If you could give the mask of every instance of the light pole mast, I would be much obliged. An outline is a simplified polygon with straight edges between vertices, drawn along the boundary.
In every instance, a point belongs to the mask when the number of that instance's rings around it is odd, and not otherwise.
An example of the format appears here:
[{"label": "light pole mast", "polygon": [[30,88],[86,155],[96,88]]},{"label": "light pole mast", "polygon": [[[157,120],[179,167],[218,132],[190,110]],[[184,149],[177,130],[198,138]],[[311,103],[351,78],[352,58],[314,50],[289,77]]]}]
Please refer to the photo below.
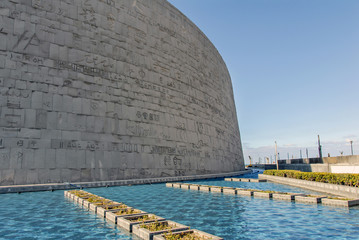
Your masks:
[{"label": "light pole mast", "polygon": [[351,155],[353,155],[353,145],[352,147],[353,140],[350,141],[351,147]]},{"label": "light pole mast", "polygon": [[320,137],[318,134],[318,146],[319,154],[319,158],[322,159],[322,147],[320,143]]},{"label": "light pole mast", "polygon": [[275,143],[275,161],[277,165],[277,171],[279,169],[278,166],[278,154],[277,145],[277,141],[273,142]]}]

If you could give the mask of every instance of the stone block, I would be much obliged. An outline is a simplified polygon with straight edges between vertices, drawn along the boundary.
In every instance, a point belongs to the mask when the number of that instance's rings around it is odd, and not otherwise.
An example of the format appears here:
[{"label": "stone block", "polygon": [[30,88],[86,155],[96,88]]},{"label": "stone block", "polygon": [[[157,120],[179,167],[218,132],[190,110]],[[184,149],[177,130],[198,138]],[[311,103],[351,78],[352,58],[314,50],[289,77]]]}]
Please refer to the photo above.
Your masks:
[{"label": "stone block", "polygon": [[49,149],[45,150],[45,168],[56,168],[56,150],[54,149]]},{"label": "stone block", "polygon": [[60,95],[54,94],[53,97],[53,110],[56,111],[62,111],[63,109],[63,97]]},{"label": "stone block", "polygon": [[35,127],[38,128],[46,128],[47,126],[47,112],[48,111],[39,109],[37,110],[36,111],[36,120]]},{"label": "stone block", "polygon": [[28,170],[26,169],[15,169],[14,180],[13,184],[18,185],[22,185],[26,183],[27,181],[27,174]]},{"label": "stone block", "polygon": [[31,96],[31,105],[32,109],[42,109],[42,103],[43,99],[42,101],[43,93],[41,92],[33,92]]},{"label": "stone block", "polygon": [[64,149],[57,149],[55,150],[56,162],[56,168],[62,169],[67,167],[66,164],[67,166],[66,157],[66,150]]},{"label": "stone block", "polygon": [[39,169],[45,168],[46,154],[45,149],[35,149],[34,152],[34,166],[32,167]]}]

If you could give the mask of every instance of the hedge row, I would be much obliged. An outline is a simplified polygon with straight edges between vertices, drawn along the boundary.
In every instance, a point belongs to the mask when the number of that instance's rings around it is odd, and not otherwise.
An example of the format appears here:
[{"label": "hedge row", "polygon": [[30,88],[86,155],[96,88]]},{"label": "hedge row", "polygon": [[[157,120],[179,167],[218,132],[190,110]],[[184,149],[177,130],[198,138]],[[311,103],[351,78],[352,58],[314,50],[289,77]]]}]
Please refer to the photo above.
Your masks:
[{"label": "hedge row", "polygon": [[320,182],[327,183],[342,185],[350,186],[355,187],[359,187],[359,174],[336,174],[332,173],[312,172],[304,172],[293,170],[265,170],[263,174],[284,177],[299,179],[303,180]]}]

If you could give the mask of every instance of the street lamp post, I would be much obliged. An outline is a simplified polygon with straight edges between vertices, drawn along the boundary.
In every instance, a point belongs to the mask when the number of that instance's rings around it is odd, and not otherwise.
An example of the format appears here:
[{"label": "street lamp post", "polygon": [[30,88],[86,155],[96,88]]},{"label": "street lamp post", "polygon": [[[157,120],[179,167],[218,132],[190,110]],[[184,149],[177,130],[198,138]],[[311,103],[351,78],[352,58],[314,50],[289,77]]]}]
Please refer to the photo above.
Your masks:
[{"label": "street lamp post", "polygon": [[352,145],[353,141],[352,140],[350,141],[351,147],[351,155],[353,155],[353,146]]}]

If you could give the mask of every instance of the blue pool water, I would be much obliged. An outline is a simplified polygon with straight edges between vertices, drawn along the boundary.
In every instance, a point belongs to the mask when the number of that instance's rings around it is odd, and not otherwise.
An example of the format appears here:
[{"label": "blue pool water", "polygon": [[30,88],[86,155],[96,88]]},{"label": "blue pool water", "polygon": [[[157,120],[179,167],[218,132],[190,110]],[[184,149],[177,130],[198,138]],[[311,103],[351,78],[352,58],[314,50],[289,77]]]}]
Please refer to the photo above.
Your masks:
[{"label": "blue pool water", "polygon": [[[178,222],[222,237],[230,240],[241,239],[359,239],[359,208],[355,207],[350,209],[263,199],[243,196],[239,196],[172,188],[166,188],[164,184],[146,185],[84,189],[90,192],[113,200],[123,202],[131,206]],[[139,239],[90,212],[81,208],[64,198],[62,190],[53,192],[44,192],[0,195],[0,239]],[[197,183],[224,186],[231,186],[294,192],[313,193],[313,192],[293,187],[271,183],[254,183],[226,182],[221,179],[203,181],[194,181]]]}]

